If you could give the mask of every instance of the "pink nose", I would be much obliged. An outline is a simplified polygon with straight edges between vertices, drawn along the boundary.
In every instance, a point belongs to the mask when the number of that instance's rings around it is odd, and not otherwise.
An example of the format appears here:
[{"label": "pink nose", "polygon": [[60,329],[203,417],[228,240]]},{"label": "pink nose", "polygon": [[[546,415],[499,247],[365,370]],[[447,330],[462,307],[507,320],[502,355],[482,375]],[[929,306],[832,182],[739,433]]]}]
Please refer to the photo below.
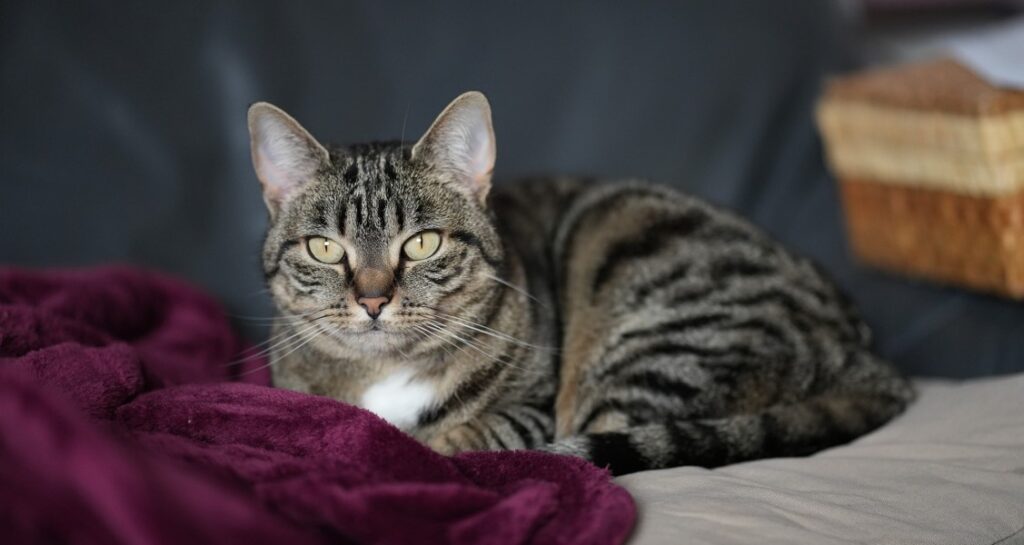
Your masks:
[{"label": "pink nose", "polygon": [[390,301],[390,298],[386,297],[359,297],[356,302],[365,309],[367,313],[371,318],[375,319],[380,315],[382,307]]}]

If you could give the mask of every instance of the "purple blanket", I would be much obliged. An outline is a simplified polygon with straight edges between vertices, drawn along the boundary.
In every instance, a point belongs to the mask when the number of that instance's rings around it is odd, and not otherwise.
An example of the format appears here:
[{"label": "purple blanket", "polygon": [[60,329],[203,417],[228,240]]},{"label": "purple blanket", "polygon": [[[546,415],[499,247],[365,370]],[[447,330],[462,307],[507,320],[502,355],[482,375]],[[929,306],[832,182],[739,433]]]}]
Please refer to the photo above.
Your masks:
[{"label": "purple blanket", "polygon": [[105,268],[84,271],[44,272],[0,268],[0,535],[5,543],[289,543],[490,543],[618,544],[625,540],[635,520],[635,508],[627,492],[611,483],[606,472],[577,459],[532,452],[474,453],[448,458],[436,454],[369,412],[328,399],[270,388],[260,360],[245,367],[228,365],[244,348],[213,300],[167,277],[128,268]]}]

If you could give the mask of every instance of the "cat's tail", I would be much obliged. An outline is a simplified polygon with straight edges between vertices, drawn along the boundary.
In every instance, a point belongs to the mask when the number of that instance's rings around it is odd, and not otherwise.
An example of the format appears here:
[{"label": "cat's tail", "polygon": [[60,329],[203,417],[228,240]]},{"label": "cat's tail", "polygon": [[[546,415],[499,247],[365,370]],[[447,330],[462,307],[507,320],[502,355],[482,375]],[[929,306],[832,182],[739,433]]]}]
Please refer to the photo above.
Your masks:
[{"label": "cat's tail", "polygon": [[645,470],[690,465],[713,467],[760,458],[808,455],[825,448],[845,443],[882,425],[901,412],[914,396],[913,390],[904,379],[895,375],[885,387],[868,389],[839,388],[817,394],[795,403],[773,405],[761,411],[722,418],[659,422],[627,427],[618,430],[574,435],[548,445],[544,450],[583,457],[602,467],[608,467],[615,476]]}]

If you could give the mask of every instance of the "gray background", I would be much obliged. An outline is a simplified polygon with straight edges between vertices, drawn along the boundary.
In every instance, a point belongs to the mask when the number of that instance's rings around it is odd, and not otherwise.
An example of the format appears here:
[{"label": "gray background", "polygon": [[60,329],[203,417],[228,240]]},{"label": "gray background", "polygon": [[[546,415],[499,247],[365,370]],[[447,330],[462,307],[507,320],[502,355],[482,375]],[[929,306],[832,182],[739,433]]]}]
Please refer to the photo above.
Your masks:
[{"label": "gray background", "polygon": [[[796,249],[819,260],[858,302],[876,331],[880,350],[910,373],[963,376],[1024,370],[1024,308],[1021,304],[902,279],[858,267],[847,255],[834,183],[825,171],[810,112],[825,76],[849,68],[855,23],[837,5],[819,0],[645,2],[339,2],[53,3],[7,0],[0,9],[0,262],[25,266],[65,266],[129,261],[180,275],[215,293],[235,316],[270,315],[259,270],[258,253],[266,215],[249,159],[244,111],[252,101],[269,100],[288,110],[321,140],[339,142],[417,137],[446,103],[465,89],[482,89],[492,101],[498,141],[498,178],[549,172],[645,177],[674,185],[740,211]],[[252,338],[264,334],[256,323],[237,319]]]}]

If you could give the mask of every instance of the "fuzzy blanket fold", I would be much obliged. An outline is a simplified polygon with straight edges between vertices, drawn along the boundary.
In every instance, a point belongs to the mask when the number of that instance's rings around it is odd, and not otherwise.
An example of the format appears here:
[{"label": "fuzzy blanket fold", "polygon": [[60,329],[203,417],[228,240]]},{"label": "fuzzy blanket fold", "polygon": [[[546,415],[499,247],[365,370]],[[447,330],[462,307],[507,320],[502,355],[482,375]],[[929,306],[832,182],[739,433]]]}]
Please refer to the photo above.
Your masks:
[{"label": "fuzzy blanket fold", "polygon": [[270,388],[262,362],[228,366],[244,347],[213,300],[185,285],[153,273],[122,267],[60,272],[0,269],[0,531],[5,543],[287,543],[291,544],[352,543],[620,544],[626,539],[636,516],[630,495],[610,481],[607,473],[580,460],[532,452],[474,453],[448,458],[437,455],[369,412],[328,399]]}]

